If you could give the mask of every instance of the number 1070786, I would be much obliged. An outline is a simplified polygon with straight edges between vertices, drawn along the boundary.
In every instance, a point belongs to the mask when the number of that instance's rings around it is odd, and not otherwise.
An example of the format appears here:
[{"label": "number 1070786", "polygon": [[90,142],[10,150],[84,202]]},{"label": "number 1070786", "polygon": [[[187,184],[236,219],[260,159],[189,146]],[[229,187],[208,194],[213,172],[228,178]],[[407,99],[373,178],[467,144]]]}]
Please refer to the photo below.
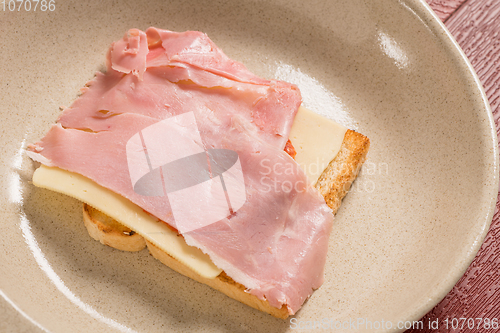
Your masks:
[{"label": "number 1070786", "polygon": [[24,11],[28,12],[33,11],[43,11],[41,12],[50,11],[54,11],[56,8],[55,0],[1,0],[0,5],[1,10],[5,12],[6,11],[14,12],[15,11]]}]

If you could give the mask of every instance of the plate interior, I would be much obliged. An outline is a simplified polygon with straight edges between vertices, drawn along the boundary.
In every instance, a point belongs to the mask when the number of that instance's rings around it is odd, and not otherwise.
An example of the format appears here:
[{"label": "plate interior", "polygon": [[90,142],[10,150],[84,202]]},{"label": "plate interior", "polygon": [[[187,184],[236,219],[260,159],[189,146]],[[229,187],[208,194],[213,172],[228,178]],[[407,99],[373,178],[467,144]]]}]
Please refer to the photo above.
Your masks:
[{"label": "plate interior", "polygon": [[[0,139],[3,147],[1,193],[4,236],[0,242],[0,289],[5,297],[42,331],[65,331],[69,326],[76,331],[109,332],[112,326],[116,331],[139,332],[268,332],[286,332],[313,320],[328,325],[361,318],[372,322],[418,319],[450,290],[474,257],[490,224],[498,183],[496,137],[489,108],[473,74],[437,20],[417,1],[364,1],[354,0],[320,1],[149,1],[147,5],[136,1],[114,2],[92,1],[70,3],[57,2],[55,12],[3,13],[0,29],[11,32],[0,39],[4,75],[0,109],[4,119]],[[57,118],[60,105],[69,105],[94,72],[103,69],[107,47],[132,27],[144,30],[150,26],[177,31],[202,30],[231,57],[244,63],[254,73],[269,78],[278,78],[295,83],[301,88],[305,106],[369,137],[372,145],[365,165],[337,215],[330,243],[324,284],[305,304],[291,322],[280,320],[247,307],[168,269],[145,252],[125,253],[103,246],[89,237],[82,223],[81,206],[76,200],[32,186],[29,181],[35,165],[22,153],[28,144],[39,140]],[[371,327],[361,325],[357,331],[374,331]]]}]

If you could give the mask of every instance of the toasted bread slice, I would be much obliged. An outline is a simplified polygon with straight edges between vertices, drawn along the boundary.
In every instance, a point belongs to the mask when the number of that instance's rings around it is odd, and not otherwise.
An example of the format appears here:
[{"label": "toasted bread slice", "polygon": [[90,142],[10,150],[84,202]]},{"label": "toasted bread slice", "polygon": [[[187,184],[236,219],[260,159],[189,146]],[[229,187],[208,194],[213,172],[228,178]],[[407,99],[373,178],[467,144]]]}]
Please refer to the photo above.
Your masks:
[{"label": "toasted bread slice", "polygon": [[[201,276],[140,236],[111,218],[84,203],[83,208],[84,222],[91,236],[102,243],[120,250],[129,251],[137,251],[143,249],[146,243],[151,254],[162,263],[176,271],[199,282],[218,290],[230,297],[261,311],[268,313],[278,318],[286,319],[289,315],[286,305],[279,309],[271,306],[267,301],[263,301],[245,291],[245,287],[232,279],[223,272],[213,280]],[[363,135],[351,130],[347,130],[339,152],[336,157],[332,160],[319,178],[315,186],[324,197],[326,202],[335,214],[339,208],[342,200],[349,190],[361,167],[366,158],[370,143],[368,138]]]},{"label": "toasted bread slice", "polygon": [[134,231],[92,207],[84,203],[83,208],[83,219],[90,236],[101,243],[120,250],[133,252],[143,250],[146,246],[146,242],[144,238]]},{"label": "toasted bread slice", "polygon": [[284,304],[280,309],[273,307],[266,301],[261,300],[255,296],[245,291],[247,289],[241,284],[236,282],[223,271],[216,278],[212,279],[203,277],[178,261],[151,243],[146,241],[148,249],[153,257],[157,259],[165,265],[180,273],[201,283],[203,283],[217,290],[234,299],[261,311],[268,313],[277,318],[285,319],[289,316],[287,307]]},{"label": "toasted bread slice", "polygon": [[365,159],[370,145],[369,139],[363,135],[351,130],[347,130],[339,152],[336,157],[332,160],[316,182],[315,186],[323,196],[328,206],[332,209],[335,214],[339,208],[342,200],[349,190],[353,182],[356,178]]}]

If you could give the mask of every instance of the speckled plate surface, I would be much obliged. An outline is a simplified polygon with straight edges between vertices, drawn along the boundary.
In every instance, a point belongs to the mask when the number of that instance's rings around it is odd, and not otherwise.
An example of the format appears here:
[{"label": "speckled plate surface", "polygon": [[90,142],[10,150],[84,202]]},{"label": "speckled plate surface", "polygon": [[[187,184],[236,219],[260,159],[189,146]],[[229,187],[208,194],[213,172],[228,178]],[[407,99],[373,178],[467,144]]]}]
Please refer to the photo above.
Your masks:
[{"label": "speckled plate surface", "polygon": [[[1,175],[0,304],[0,332],[103,332],[282,332],[313,328],[343,331],[386,331],[407,325],[407,320],[418,320],[452,288],[474,257],[489,226],[498,189],[498,157],[496,137],[490,111],[480,85],[461,52],[425,4],[415,0],[335,1],[131,1],[120,1],[46,2],[45,11],[26,6],[9,11],[9,1],[0,13],[1,122],[0,141],[4,151],[0,158]],[[300,85],[306,106],[370,137],[372,145],[367,162],[339,211],[331,238],[324,285],[314,293],[297,315],[285,321],[263,314],[168,269],[145,252],[125,253],[103,246],[89,237],[83,225],[80,204],[73,199],[33,187],[30,183],[34,165],[23,153],[27,144],[40,139],[57,117],[60,105],[69,105],[85,82],[104,66],[104,56],[109,44],[133,27],[143,30],[150,26],[178,31],[203,30],[231,57],[244,63],[256,74],[288,80]]]}]

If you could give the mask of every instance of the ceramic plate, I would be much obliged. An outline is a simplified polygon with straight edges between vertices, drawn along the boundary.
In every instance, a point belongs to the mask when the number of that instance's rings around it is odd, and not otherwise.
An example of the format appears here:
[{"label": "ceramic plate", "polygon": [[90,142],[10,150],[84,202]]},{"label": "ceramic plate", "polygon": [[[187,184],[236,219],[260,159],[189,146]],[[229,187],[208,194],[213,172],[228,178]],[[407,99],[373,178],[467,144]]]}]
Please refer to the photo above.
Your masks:
[{"label": "ceramic plate", "polygon": [[[36,11],[25,2],[5,1],[1,14],[0,65],[2,69],[1,96],[1,210],[2,236],[0,242],[1,331],[100,332],[285,332],[314,327],[342,331],[393,331],[419,318],[444,297],[472,261],[488,229],[498,189],[497,143],[491,114],[484,93],[464,56],[426,4],[415,0],[255,1],[90,1],[40,1]],[[80,204],[74,200],[30,185],[34,164],[23,154],[27,145],[41,138],[58,116],[60,105],[69,105],[85,82],[104,67],[104,58],[108,45],[133,27],[144,30],[150,26],[178,31],[203,30],[231,57],[240,61],[258,75],[288,80],[300,85],[306,106],[368,136],[372,140],[368,159],[337,215],[329,249],[325,283],[292,319],[280,320],[250,308],[168,269],[145,252],[125,253],[104,246],[89,237],[82,222]]]}]

